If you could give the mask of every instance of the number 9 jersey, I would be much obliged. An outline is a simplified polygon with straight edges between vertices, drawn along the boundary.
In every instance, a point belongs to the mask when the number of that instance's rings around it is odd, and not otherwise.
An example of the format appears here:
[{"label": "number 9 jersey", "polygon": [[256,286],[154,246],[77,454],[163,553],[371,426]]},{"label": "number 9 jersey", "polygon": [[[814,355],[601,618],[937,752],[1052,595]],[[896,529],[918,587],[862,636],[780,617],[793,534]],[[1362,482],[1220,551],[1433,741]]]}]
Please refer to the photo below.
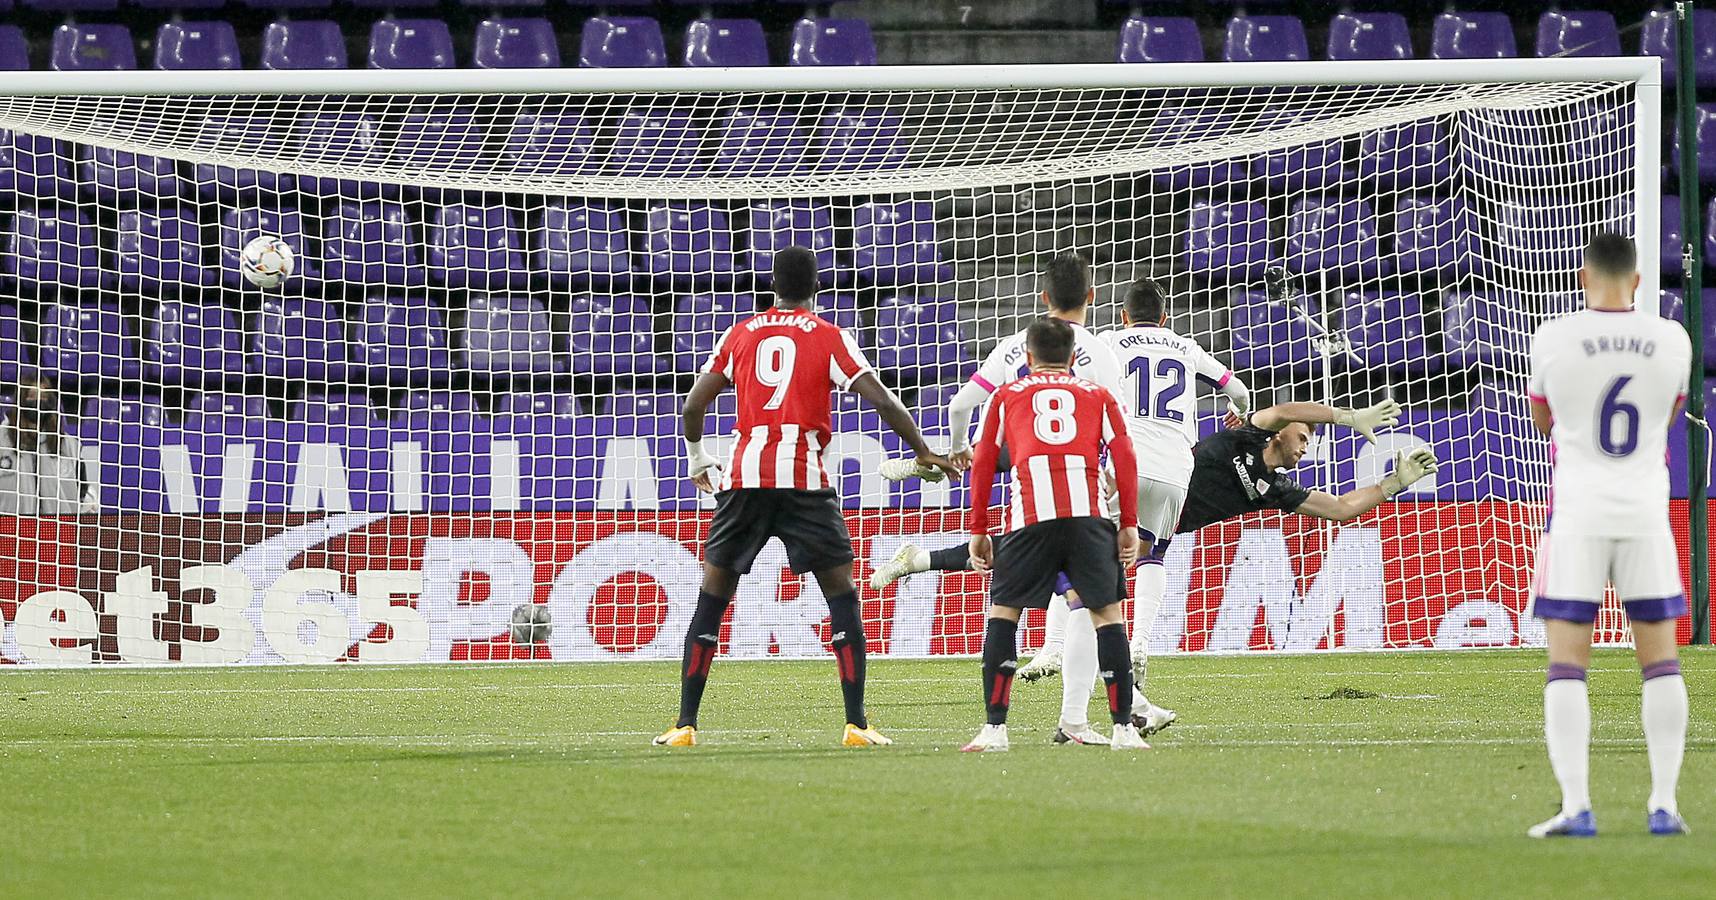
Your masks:
[{"label": "number 9 jersey", "polygon": [[721,338],[702,372],[721,372],[734,386],[737,402],[736,442],[719,490],[762,488],[771,489],[821,490],[833,486],[822,462],[831,431],[831,390],[849,388],[853,381],[872,369],[850,334],[806,309],[772,309],[733,325]]}]

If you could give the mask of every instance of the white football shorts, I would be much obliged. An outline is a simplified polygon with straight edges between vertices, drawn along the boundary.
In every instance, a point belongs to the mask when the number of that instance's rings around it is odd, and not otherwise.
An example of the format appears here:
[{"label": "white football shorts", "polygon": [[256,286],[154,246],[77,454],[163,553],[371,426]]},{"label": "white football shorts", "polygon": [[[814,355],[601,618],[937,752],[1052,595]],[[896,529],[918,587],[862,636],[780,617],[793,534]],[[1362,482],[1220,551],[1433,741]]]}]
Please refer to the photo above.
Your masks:
[{"label": "white football shorts", "polygon": [[1161,481],[1141,476],[1138,491],[1138,516],[1140,533],[1149,533],[1157,541],[1170,539],[1176,532],[1177,526],[1186,498],[1187,488],[1185,484]]},{"label": "white football shorts", "polygon": [[1537,617],[1585,623],[1594,622],[1608,585],[1612,583],[1631,620],[1658,621],[1684,616],[1688,608],[1680,576],[1678,555],[1672,534],[1666,531],[1657,536],[1611,537],[1544,533],[1538,547],[1531,613]]}]

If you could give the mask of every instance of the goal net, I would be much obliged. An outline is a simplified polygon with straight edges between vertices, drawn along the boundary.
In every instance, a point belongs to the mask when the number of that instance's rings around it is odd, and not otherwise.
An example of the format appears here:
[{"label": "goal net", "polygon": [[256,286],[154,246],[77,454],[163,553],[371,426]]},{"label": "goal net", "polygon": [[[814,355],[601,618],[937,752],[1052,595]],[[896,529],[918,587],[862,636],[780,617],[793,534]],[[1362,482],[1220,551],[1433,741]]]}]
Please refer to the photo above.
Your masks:
[{"label": "goal net", "polygon": [[[1259,404],[1294,399],[1357,406],[1393,396],[1408,413],[1373,445],[1340,429],[1320,435],[1297,477],[1336,494],[1379,480],[1395,450],[1427,443],[1445,463],[1437,476],[1357,521],[1337,526],[1287,515],[1253,515],[1174,540],[1156,651],[1511,646],[1542,640],[1524,611],[1548,482],[1547,444],[1531,434],[1525,402],[1526,344],[1537,321],[1578,305],[1578,248],[1597,227],[1638,236],[1647,268],[1640,304],[1656,302],[1658,104],[1654,61],[1442,63],[735,72],[447,72],[15,74],[0,92],[0,351],[7,419],[0,449],[0,657],[37,664],[669,658],[677,656],[698,588],[700,547],[712,507],[687,481],[677,414],[688,386],[724,328],[768,303],[771,254],[792,243],[813,247],[823,265],[819,313],[849,330],[937,444],[947,439],[942,407],[988,349],[1039,313],[1037,273],[1053,252],[1077,249],[1094,262],[1093,328],[1113,327],[1125,284],[1147,274],[1171,286],[1173,328],[1192,335],[1251,383]],[[907,541],[932,549],[962,541],[963,486],[885,483],[877,465],[903,447],[855,397],[837,396],[829,451],[855,543],[859,581]],[[927,573],[861,597],[872,652],[901,656],[975,653],[982,641],[983,577]],[[813,580],[793,577],[776,543],[744,581],[723,635],[725,655],[825,654],[827,613]],[[245,281],[240,248],[267,234],[292,248],[295,271],[273,290]],[[735,412],[730,393],[712,408],[711,443],[727,447]]]}]

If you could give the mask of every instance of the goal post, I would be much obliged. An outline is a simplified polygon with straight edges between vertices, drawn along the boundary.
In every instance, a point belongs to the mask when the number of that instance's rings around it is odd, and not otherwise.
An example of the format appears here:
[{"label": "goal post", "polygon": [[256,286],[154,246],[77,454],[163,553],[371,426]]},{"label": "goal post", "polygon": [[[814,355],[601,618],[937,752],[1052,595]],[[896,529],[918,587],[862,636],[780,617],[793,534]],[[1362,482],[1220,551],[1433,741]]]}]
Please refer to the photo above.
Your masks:
[{"label": "goal post", "polygon": [[[1409,413],[1374,445],[1339,431],[1320,436],[1299,480],[1337,494],[1378,479],[1396,450],[1429,444],[1446,463],[1437,480],[1340,527],[1278,514],[1257,515],[1176,539],[1153,643],[1162,652],[1517,646],[1542,640],[1523,610],[1548,488],[1547,445],[1531,433],[1524,397],[1526,344],[1536,323],[1577,303],[1578,248],[1599,227],[1627,232],[1641,247],[1641,307],[1658,304],[1661,91],[1658,59],[1523,60],[820,69],[15,73],[0,82],[0,374],[14,454],[0,454],[0,657],[41,665],[674,658],[695,600],[710,505],[686,480],[676,411],[721,330],[769,301],[768,260],[791,243],[811,246],[825,269],[819,312],[847,328],[936,442],[947,440],[942,406],[984,353],[1038,312],[1036,273],[1052,253],[1076,249],[1092,258],[1097,294],[1091,326],[1113,327],[1126,283],[1148,274],[1170,286],[1172,321],[1247,378],[1260,400],[1402,401]],[[961,486],[885,483],[876,466],[903,449],[872,412],[840,396],[827,443],[863,578],[907,540],[933,548],[961,540]],[[925,574],[861,597],[872,649],[905,658],[977,651],[985,587],[979,575]],[[742,584],[722,646],[732,656],[819,656],[829,629],[815,582],[791,576],[776,545]],[[297,266],[278,289],[251,287],[237,270],[238,249],[260,234],[281,237]],[[711,408],[711,444],[726,445],[735,413],[730,395]],[[1614,609],[1599,636],[1626,638]]]}]

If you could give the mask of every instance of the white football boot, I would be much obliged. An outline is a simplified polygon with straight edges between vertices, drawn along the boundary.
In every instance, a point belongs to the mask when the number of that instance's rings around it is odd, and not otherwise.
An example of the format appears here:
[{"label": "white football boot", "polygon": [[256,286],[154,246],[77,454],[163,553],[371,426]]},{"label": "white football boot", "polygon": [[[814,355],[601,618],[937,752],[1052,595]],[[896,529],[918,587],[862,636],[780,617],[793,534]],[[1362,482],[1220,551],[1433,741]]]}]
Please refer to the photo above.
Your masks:
[{"label": "white football boot", "polygon": [[895,458],[884,460],[879,467],[879,473],[886,480],[893,483],[916,477],[932,483],[940,482],[946,478],[946,473],[936,467],[921,465],[913,458]]},{"label": "white football boot", "polygon": [[1144,741],[1135,725],[1128,724],[1114,726],[1110,747],[1114,750],[1145,750],[1150,749],[1150,745]]},{"label": "white football boot", "polygon": [[1078,725],[1068,725],[1063,722],[1057,728],[1052,738],[1054,743],[1058,745],[1077,745],[1098,746],[1107,745],[1111,742],[1108,737],[1102,735],[1092,727],[1089,722]]},{"label": "white football boot", "polygon": [[1062,668],[1062,651],[1060,647],[1047,647],[1040,650],[1023,666],[1016,671],[1016,678],[1026,682],[1032,682],[1043,678],[1052,677],[1059,674]]},{"label": "white football boot", "polygon": [[912,544],[908,543],[903,545],[889,561],[872,572],[868,582],[871,588],[878,591],[906,576],[928,571],[930,564],[930,553]]},{"label": "white football boot", "polygon": [[1006,724],[998,725],[985,724],[971,741],[961,748],[961,752],[1005,752],[1009,750],[1009,745]]}]

